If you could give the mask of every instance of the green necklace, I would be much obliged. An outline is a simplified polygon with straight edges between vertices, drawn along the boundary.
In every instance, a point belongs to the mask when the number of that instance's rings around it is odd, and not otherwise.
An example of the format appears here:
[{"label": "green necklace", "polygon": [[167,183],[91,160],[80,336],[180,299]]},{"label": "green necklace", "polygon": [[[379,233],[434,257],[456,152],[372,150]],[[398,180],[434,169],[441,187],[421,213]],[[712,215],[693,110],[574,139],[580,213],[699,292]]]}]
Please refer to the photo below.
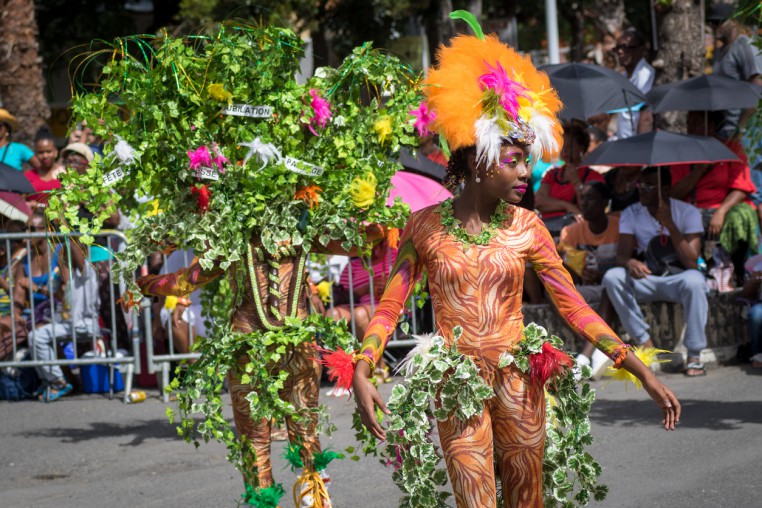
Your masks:
[{"label": "green necklace", "polygon": [[453,214],[453,199],[449,198],[440,203],[437,210],[441,215],[442,219],[442,223],[445,227],[446,231],[462,243],[466,245],[479,245],[484,246],[489,244],[496,234],[498,229],[505,221],[511,217],[510,213],[506,211],[508,204],[503,201],[499,203],[490,219],[490,223],[482,225],[482,231],[477,234],[469,234],[461,225],[461,221],[455,218]]}]

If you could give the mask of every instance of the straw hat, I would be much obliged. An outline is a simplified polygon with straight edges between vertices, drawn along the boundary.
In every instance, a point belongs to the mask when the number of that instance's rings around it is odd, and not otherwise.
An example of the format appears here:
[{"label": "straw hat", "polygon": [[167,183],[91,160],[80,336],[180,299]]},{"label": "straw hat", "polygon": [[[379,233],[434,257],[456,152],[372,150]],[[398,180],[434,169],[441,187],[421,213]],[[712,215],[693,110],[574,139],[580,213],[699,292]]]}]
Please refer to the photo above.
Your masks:
[{"label": "straw hat", "polygon": [[18,130],[20,126],[16,117],[12,115],[9,111],[3,108],[0,108],[0,123],[5,123],[11,126],[11,129]]},{"label": "straw hat", "polygon": [[83,143],[77,142],[75,143],[71,143],[62,149],[61,154],[64,158],[67,152],[72,152],[77,153],[85,157],[89,164],[94,160],[94,155],[92,149],[87,145]]}]

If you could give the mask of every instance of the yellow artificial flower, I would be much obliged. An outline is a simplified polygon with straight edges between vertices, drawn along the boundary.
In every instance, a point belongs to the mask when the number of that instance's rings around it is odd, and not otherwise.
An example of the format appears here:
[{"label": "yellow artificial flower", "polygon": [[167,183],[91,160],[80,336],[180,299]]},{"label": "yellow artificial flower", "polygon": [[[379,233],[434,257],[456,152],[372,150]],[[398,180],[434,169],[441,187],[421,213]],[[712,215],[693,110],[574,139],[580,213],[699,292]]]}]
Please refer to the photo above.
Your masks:
[{"label": "yellow artificial flower", "polygon": [[207,86],[207,91],[210,97],[216,100],[221,101],[227,101],[228,103],[232,102],[233,94],[225,90],[223,84],[219,83],[213,83]]},{"label": "yellow artificial flower", "polygon": [[362,209],[367,208],[374,202],[375,198],[377,180],[375,176],[372,172],[368,172],[364,177],[355,177],[350,184],[349,188],[349,192],[355,206]]},{"label": "yellow artificial flower", "polygon": [[173,311],[176,307],[178,303],[178,297],[169,295],[171,296],[169,296],[165,297],[164,308],[170,311]]},{"label": "yellow artificial flower", "polygon": [[146,215],[150,217],[153,216],[163,213],[163,210],[159,208],[159,201],[158,199],[154,199],[151,203],[152,207],[152,210],[147,213]]},{"label": "yellow artificial flower", "polygon": [[330,303],[331,299],[330,293],[331,291],[331,287],[332,283],[326,280],[325,280],[315,285],[318,292],[318,295],[325,304]]},{"label": "yellow artificial flower", "polygon": [[392,134],[392,124],[391,120],[388,116],[384,116],[375,122],[373,127],[379,138],[380,143],[384,144],[385,140]]}]

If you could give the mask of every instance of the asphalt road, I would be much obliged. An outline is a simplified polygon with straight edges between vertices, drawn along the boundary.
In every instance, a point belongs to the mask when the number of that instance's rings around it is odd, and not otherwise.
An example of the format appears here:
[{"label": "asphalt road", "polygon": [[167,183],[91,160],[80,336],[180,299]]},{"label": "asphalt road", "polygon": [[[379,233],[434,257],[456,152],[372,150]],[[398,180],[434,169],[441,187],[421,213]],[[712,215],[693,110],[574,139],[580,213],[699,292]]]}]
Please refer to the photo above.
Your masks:
[{"label": "asphalt road", "polygon": [[[225,449],[215,442],[196,448],[181,441],[164,415],[165,407],[154,391],[147,401],[132,406],[93,395],[68,397],[50,405],[37,402],[0,403],[0,507],[49,507],[235,507],[243,486],[236,470],[225,462]],[[594,444],[591,451],[604,467],[602,481],[610,487],[610,497],[592,507],[659,507],[678,508],[762,506],[760,471],[762,467],[762,373],[746,366],[711,369],[705,378],[689,379],[677,374],[660,376],[678,395],[685,409],[679,430],[669,433],[658,427],[659,411],[645,394],[616,384],[592,383],[599,393],[592,414]],[[357,462],[346,460],[331,464],[333,506],[340,508],[395,508],[398,494],[387,470],[371,457]],[[349,429],[353,403],[325,397],[340,431],[323,444],[340,450],[354,443]],[[276,478],[289,490],[295,478],[280,457],[284,443],[274,444]],[[387,396],[390,384],[382,388]],[[284,499],[284,508],[292,505]]]}]

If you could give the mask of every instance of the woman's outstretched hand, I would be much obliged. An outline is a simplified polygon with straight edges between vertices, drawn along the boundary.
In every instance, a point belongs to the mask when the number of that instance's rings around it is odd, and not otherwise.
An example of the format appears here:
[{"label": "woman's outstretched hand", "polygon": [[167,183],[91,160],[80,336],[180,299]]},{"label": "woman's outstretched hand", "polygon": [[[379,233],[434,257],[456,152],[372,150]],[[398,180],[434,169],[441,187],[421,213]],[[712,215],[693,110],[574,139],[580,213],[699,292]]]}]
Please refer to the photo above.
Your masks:
[{"label": "woman's outstretched hand", "polygon": [[663,418],[662,422],[666,430],[674,430],[675,426],[679,421],[681,413],[681,406],[678,400],[671,390],[658,380],[652,375],[647,379],[643,381],[643,386],[646,391],[662,410],[663,414]]},{"label": "woman's outstretched hand", "polygon": [[386,415],[391,414],[378,391],[369,379],[370,373],[370,366],[365,362],[358,362],[356,366],[353,381],[353,390],[356,403],[362,422],[369,431],[377,438],[383,442],[385,439],[385,432],[376,418],[375,406],[377,405]]},{"label": "woman's outstretched hand", "polygon": [[663,413],[662,423],[664,426],[665,430],[674,430],[676,424],[679,423],[681,412],[681,407],[677,398],[670,389],[658,380],[647,366],[632,352],[629,353],[624,361],[622,366],[640,380],[645,390],[661,409]]}]

